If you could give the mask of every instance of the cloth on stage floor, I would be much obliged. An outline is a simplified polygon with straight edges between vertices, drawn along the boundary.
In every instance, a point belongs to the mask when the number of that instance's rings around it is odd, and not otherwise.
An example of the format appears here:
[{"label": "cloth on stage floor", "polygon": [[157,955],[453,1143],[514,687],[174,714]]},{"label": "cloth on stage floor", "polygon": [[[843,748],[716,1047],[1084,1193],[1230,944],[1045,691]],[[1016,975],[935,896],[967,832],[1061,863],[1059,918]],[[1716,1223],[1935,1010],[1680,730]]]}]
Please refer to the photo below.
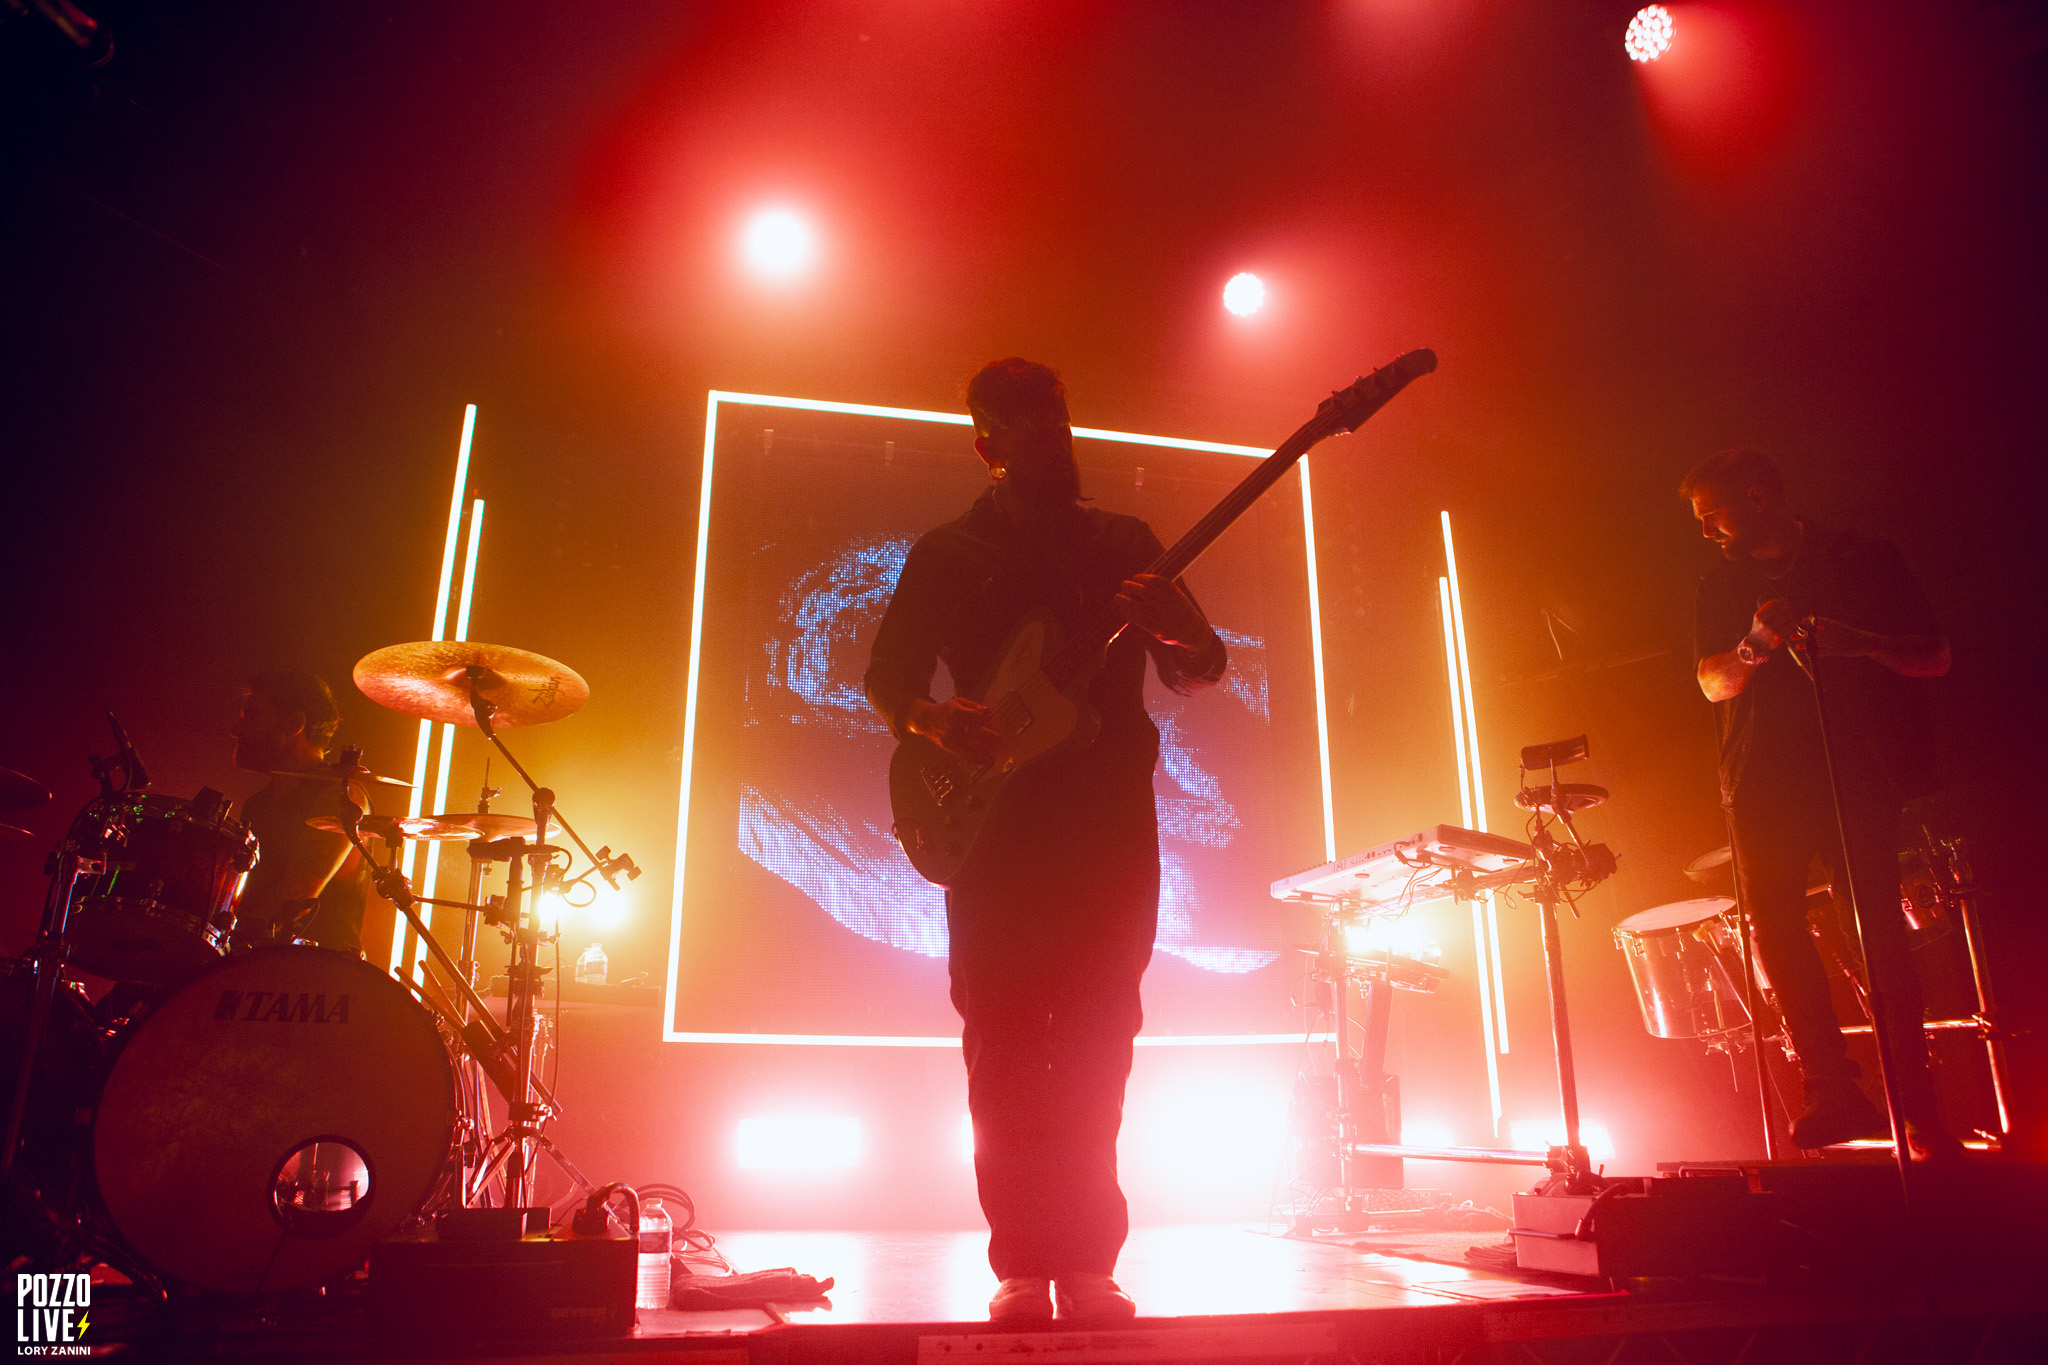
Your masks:
[{"label": "cloth on stage floor", "polygon": [[787,1267],[725,1276],[698,1275],[688,1272],[678,1261],[677,1274],[673,1277],[670,1305],[673,1309],[690,1310],[764,1306],[771,1303],[800,1303],[822,1298],[835,1284],[833,1276],[820,1280]]}]

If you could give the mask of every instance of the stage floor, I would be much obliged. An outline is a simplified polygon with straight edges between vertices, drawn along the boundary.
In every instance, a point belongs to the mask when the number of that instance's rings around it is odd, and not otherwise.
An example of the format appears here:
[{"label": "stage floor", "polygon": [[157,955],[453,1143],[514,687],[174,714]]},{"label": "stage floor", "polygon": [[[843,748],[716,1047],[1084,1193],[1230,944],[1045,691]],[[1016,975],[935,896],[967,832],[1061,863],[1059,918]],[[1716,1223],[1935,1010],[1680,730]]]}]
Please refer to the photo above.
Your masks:
[{"label": "stage floor", "polygon": [[[1190,1225],[1134,1228],[1115,1273],[1145,1319],[1315,1313],[1573,1296],[1574,1290],[1442,1263],[1358,1250],[1343,1242],[1319,1243],[1286,1239],[1236,1225]],[[986,1259],[987,1232],[759,1231],[720,1236],[718,1246],[739,1271],[787,1267],[836,1282],[825,1303],[776,1307],[788,1324],[986,1324],[988,1300],[997,1286]],[[642,1313],[641,1337],[692,1331],[691,1313]],[[1498,1242],[1500,1233],[1475,1232],[1449,1238],[1474,1244]],[[1446,1234],[1432,1233],[1414,1239],[1442,1243]]]},{"label": "stage floor", "polygon": [[[577,1343],[400,1341],[375,1333],[359,1290],[253,1307],[193,1301],[168,1309],[110,1304],[99,1353],[142,1359],[223,1362],[457,1361],[642,1365],[937,1365],[958,1360],[1055,1361],[1070,1365],[1229,1361],[1244,1365],[1458,1365],[1461,1361],[1574,1365],[1642,1358],[1715,1365],[1795,1361],[1805,1365],[2048,1361],[2048,1299],[2039,1276],[1935,1287],[1908,1274],[1819,1290],[1698,1281],[1613,1289],[1599,1282],[1492,1272],[1458,1264],[1464,1244],[1497,1244],[1499,1232],[1384,1234],[1311,1242],[1285,1239],[1240,1224],[1135,1228],[1116,1273],[1139,1306],[1139,1320],[1115,1329],[992,1330],[985,1314],[995,1283],[985,1260],[985,1231],[762,1231],[721,1234],[718,1246],[740,1272],[787,1268],[835,1283],[823,1301],[697,1312],[643,1310],[632,1338]],[[488,1313],[486,1303],[450,1307]]]}]

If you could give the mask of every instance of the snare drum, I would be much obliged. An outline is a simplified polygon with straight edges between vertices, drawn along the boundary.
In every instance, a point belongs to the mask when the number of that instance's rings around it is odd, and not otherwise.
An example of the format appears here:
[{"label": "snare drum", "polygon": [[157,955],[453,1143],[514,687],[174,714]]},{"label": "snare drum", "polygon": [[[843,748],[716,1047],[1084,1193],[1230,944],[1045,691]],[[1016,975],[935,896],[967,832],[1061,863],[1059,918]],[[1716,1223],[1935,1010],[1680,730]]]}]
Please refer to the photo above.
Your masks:
[{"label": "snare drum", "polygon": [[396,981],[352,954],[305,946],[259,948],[222,960],[175,992],[136,1027],[112,1068],[94,1120],[93,1164],[104,1209],[124,1239],[154,1267],[194,1286],[250,1293],[319,1285],[348,1274],[365,1261],[372,1244],[405,1228],[457,1171],[455,1083],[449,1048],[431,1016]]},{"label": "snare drum", "polygon": [[242,879],[257,859],[257,840],[249,830],[228,816],[225,800],[208,805],[160,794],[128,793],[96,801],[83,815],[85,853],[104,862],[104,871],[82,880],[66,928],[72,963],[84,970],[123,981],[164,985],[203,967],[223,954],[232,922],[231,907]]},{"label": "snare drum", "polygon": [[[1739,943],[1724,918],[1735,904],[1729,897],[1707,897],[1673,903],[1640,912],[1621,921],[1614,929],[1615,942],[1625,955],[1648,1033],[1660,1038],[1691,1039],[1719,1036],[1749,1023],[1740,988]],[[1729,953],[1738,955],[1731,969]]]}]

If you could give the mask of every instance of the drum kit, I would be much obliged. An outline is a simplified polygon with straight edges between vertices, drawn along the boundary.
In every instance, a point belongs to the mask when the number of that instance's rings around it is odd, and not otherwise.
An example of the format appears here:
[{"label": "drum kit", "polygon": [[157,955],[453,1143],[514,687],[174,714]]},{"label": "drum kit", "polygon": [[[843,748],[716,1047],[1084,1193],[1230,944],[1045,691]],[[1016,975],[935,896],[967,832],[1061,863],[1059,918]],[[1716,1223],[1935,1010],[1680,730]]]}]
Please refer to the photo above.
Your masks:
[{"label": "drum kit", "polygon": [[[1683,874],[1714,894],[1657,906],[1626,917],[1614,926],[1613,939],[1627,964],[1647,1031],[1654,1037],[1698,1042],[1729,1057],[1759,1037],[1794,1062],[1798,1059],[1781,1021],[1770,977],[1753,951],[1745,953],[1729,845],[1693,858]],[[1923,828],[1920,840],[1900,853],[1901,908],[1914,949],[1928,948],[1958,930],[1969,967],[1976,1008],[1966,1017],[1928,1019],[1927,1033],[1971,1033],[1982,1043],[1998,1120],[1998,1133],[1983,1135],[1996,1142],[2010,1132],[2010,1082],[1978,917],[1973,874],[1965,840],[1940,838]],[[1866,970],[1833,884],[1821,881],[1807,890],[1807,920],[1825,964],[1846,985],[1864,1020],[1844,1027],[1846,1034],[1870,1034],[1873,1012]],[[1745,967],[1755,990],[1744,991]]]},{"label": "drum kit", "polygon": [[[555,933],[540,900],[639,876],[631,857],[590,849],[503,741],[500,730],[571,716],[590,696],[583,678],[550,658],[504,646],[447,641],[395,645],[360,659],[353,678],[369,698],[411,717],[478,728],[531,790],[532,815],[490,812],[488,786],[477,811],[403,817],[366,814],[353,793],[412,785],[371,772],[349,748],[333,766],[289,775],[333,783],[335,810],[308,823],[345,837],[427,952],[417,971],[385,973],[356,955],[285,938],[255,948],[230,947],[239,891],[263,852],[220,793],[207,789],[188,800],[157,793],[116,721],[117,755],[91,761],[100,788],[47,861],[49,884],[39,933],[28,955],[0,964],[0,1072],[10,1096],[1,1162],[5,1240],[57,1265],[104,1259],[139,1282],[254,1294],[323,1285],[356,1271],[375,1243],[455,1209],[528,1207],[544,1153],[582,1197],[596,1188],[543,1131],[560,1107],[535,1072],[541,946]],[[460,902],[419,893],[398,866],[407,841],[462,841],[472,856],[468,897]],[[511,946],[503,1021],[478,993],[477,937],[488,925]],[[0,769],[0,813],[40,806],[51,794],[28,777]],[[436,940],[419,913],[425,904],[463,911],[459,957]],[[76,973],[116,983],[95,1001]],[[491,1086],[506,1105],[505,1124],[493,1132]],[[504,893],[485,896],[485,880],[502,862]]]}]

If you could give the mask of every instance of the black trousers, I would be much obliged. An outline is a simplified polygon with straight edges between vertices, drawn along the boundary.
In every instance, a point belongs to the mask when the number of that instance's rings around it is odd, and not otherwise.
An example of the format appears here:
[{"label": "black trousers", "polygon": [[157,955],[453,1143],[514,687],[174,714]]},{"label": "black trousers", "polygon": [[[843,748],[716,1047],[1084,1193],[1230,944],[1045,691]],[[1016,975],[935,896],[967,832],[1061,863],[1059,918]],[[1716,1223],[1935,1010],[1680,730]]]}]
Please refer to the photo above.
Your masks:
[{"label": "black trousers", "polygon": [[[1848,1055],[1832,1003],[1828,979],[1806,917],[1807,875],[1816,854],[1831,869],[1838,899],[1846,906],[1847,886],[1833,808],[1823,779],[1800,788],[1762,794],[1740,793],[1730,812],[1739,894],[1756,927],[1758,950],[1808,1081],[1857,1077],[1860,1069]],[[1898,803],[1868,785],[1846,784],[1844,794],[1849,859],[1854,868],[1870,983],[1885,1005],[1879,1025],[1886,1030],[1904,1114],[1916,1119],[1935,1117],[1924,1030],[1923,996],[1904,921],[1898,863]]]},{"label": "black trousers", "polygon": [[1135,1038],[1143,1022],[1139,989],[1156,933],[1159,874],[1157,831],[1149,771],[1094,763],[1027,777],[1031,785],[1013,791],[969,877],[947,891],[951,999],[962,1018],[978,1194],[990,1228],[989,1262],[998,1278],[1111,1272],[1129,1230],[1126,1203],[1118,1182],[1116,1145]]}]

